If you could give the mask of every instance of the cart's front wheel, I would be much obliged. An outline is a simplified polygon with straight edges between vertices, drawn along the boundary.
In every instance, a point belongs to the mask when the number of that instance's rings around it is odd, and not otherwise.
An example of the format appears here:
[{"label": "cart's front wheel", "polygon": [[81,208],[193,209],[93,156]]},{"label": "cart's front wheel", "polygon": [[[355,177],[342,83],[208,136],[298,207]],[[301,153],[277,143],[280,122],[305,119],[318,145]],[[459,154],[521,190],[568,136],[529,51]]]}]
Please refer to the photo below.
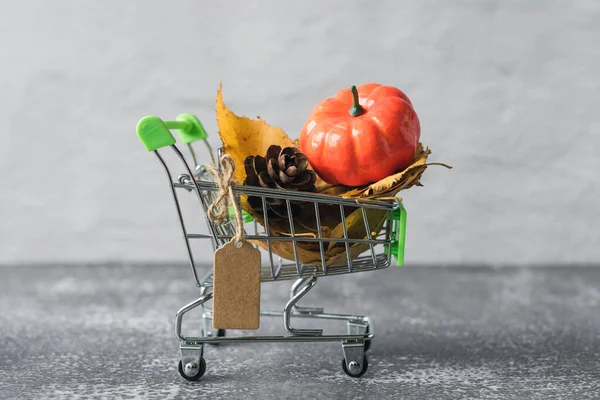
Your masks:
[{"label": "cart's front wheel", "polygon": [[360,377],[366,373],[368,368],[368,361],[366,356],[364,356],[362,365],[355,361],[350,362],[350,366],[347,366],[346,359],[342,359],[342,366],[343,370],[348,376],[356,378]]},{"label": "cart's front wheel", "polygon": [[179,361],[178,369],[181,376],[187,380],[192,381],[196,381],[200,379],[204,374],[206,370],[206,363],[203,357],[201,356],[199,366],[195,363],[188,363],[184,366],[182,361]]}]

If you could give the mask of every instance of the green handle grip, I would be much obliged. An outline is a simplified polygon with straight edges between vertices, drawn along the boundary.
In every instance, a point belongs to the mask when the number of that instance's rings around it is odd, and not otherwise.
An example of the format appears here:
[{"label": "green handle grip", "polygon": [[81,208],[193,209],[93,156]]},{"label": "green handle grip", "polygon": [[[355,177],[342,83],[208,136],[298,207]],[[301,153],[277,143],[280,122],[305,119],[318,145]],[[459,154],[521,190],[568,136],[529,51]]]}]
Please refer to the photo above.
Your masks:
[{"label": "green handle grip", "polygon": [[176,119],[176,121],[167,121],[166,124],[171,129],[177,129],[179,137],[184,144],[188,144],[200,140],[206,139],[208,135],[202,124],[198,118],[191,114],[181,114]]},{"label": "green handle grip", "polygon": [[177,142],[169,130],[166,123],[156,116],[146,116],[139,121],[136,129],[138,137],[148,151],[155,151],[161,148],[172,145]]},{"label": "green handle grip", "polygon": [[395,256],[397,266],[402,266],[404,262],[406,227],[407,212],[402,203],[398,201],[399,208],[392,211],[392,227],[394,238],[390,246],[391,254]]},{"label": "green handle grip", "polygon": [[164,147],[177,143],[170,130],[177,130],[179,136],[183,143],[187,144],[199,140],[206,139],[208,136],[203,126],[197,117],[191,114],[182,114],[177,117],[175,121],[164,121],[155,116],[146,116],[139,121],[137,127],[137,135],[148,151],[154,151]]}]

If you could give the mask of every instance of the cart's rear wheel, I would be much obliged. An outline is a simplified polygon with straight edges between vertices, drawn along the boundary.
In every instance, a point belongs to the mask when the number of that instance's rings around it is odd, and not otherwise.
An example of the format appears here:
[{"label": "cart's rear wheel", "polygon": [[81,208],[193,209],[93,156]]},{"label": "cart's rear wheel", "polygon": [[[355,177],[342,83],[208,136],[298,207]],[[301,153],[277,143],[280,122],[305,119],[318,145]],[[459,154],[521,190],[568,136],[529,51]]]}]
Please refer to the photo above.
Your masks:
[{"label": "cart's rear wheel", "polygon": [[[199,365],[195,365],[195,363],[189,363],[184,367],[183,363],[180,359],[178,369],[181,376],[187,380],[192,381],[196,381],[200,379],[205,373],[206,369],[206,363],[203,357],[201,357]],[[187,369],[187,371],[190,375],[185,374]]]},{"label": "cart's rear wheel", "polygon": [[[360,377],[366,373],[368,368],[368,361],[366,356],[364,356],[361,370],[355,371],[350,372],[346,364],[346,359],[342,359],[342,366],[343,370],[347,375],[351,377],[356,378]],[[354,368],[353,363],[359,364],[355,362],[351,362],[351,370],[353,366]],[[357,364],[355,368],[359,368]]]}]

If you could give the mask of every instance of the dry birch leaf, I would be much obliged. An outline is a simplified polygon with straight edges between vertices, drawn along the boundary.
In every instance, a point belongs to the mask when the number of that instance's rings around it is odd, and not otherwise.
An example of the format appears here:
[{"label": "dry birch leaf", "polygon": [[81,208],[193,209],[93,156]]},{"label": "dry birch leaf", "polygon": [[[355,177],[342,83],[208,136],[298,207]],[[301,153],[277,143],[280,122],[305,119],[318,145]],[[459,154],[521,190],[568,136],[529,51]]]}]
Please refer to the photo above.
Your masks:
[{"label": "dry birch leaf", "polygon": [[[349,239],[367,239],[368,237],[361,208],[357,208],[345,218],[346,222],[346,229]],[[382,223],[385,219],[387,214],[387,210],[365,209],[366,217],[371,233],[375,232],[375,235],[379,233]],[[335,238],[344,238],[343,224],[341,222],[331,233],[330,237]],[[336,246],[345,246],[345,244],[340,242],[331,242],[328,249],[330,249]]]},{"label": "dry birch leaf", "polygon": [[[350,239],[367,239],[364,221],[361,209],[357,208],[346,217],[347,232]],[[315,242],[304,242],[300,241],[297,245],[297,252],[299,261],[304,264],[321,264],[321,257],[319,244]],[[347,260],[345,243],[332,241],[324,243],[326,265],[330,265]],[[367,220],[369,225],[369,229],[374,237],[380,232],[387,218],[386,210],[366,209]],[[293,243],[285,241],[272,241],[271,246],[271,250],[276,254],[287,260],[294,261],[294,254]],[[351,259],[353,259],[369,249],[369,244],[355,243],[350,246]],[[343,227],[341,222],[331,231],[330,235],[323,235],[324,238],[340,239],[344,238]],[[268,244],[264,241],[252,241],[267,251],[269,249]],[[341,220],[339,213],[337,217]]]},{"label": "dry birch leaf", "polygon": [[437,165],[443,166],[450,169],[451,166],[441,163],[431,163],[427,164],[427,157],[432,153],[429,148],[424,149],[421,143],[419,143],[412,163],[402,171],[367,186],[355,188],[337,194],[343,197],[368,198],[378,198],[384,196],[395,196],[400,190],[405,190],[413,186],[421,186],[420,179],[424,171],[428,166]]},{"label": "dry birch leaf", "polygon": [[[335,243],[326,251],[327,265],[330,265],[347,262],[347,257],[345,249],[345,244],[341,243]],[[370,230],[376,233],[371,237],[375,237],[381,230],[387,218],[387,212],[380,210],[367,210],[367,215]],[[349,247],[350,259],[354,259],[369,249],[371,245],[362,243],[355,243]],[[362,233],[363,231],[364,236],[351,236],[350,231],[348,236],[354,239],[368,239],[363,227]],[[361,214],[360,216],[361,226],[364,227],[364,223],[362,221],[362,211],[356,210]],[[358,220],[360,220],[357,216],[353,225],[355,226],[359,225]],[[353,234],[357,234],[361,230],[356,230]],[[350,225],[347,229],[351,229]]]},{"label": "dry birch leaf", "polygon": [[[306,264],[320,263],[320,252],[317,245],[317,250],[311,248],[314,247],[314,243],[305,243],[299,242],[297,246],[298,259],[301,263]],[[293,242],[281,241],[271,241],[271,251],[275,254],[287,260],[295,261],[294,255]],[[267,242],[263,240],[258,241],[252,240],[251,242],[268,251],[269,247]]]}]

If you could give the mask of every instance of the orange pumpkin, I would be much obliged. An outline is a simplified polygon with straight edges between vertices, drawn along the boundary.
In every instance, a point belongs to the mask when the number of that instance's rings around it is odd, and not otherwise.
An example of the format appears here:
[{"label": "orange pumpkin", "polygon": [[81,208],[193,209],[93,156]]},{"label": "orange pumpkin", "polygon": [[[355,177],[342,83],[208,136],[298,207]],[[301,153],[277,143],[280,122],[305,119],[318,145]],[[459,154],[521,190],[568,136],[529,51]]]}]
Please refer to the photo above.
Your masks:
[{"label": "orange pumpkin", "polygon": [[420,122],[408,97],[399,89],[374,83],[369,83],[347,89],[340,90],[334,97],[325,99],[315,107],[301,129],[299,141],[300,151],[306,155],[311,165],[322,179],[328,183],[350,186],[361,186],[376,182],[405,168],[411,163],[420,139]]}]

